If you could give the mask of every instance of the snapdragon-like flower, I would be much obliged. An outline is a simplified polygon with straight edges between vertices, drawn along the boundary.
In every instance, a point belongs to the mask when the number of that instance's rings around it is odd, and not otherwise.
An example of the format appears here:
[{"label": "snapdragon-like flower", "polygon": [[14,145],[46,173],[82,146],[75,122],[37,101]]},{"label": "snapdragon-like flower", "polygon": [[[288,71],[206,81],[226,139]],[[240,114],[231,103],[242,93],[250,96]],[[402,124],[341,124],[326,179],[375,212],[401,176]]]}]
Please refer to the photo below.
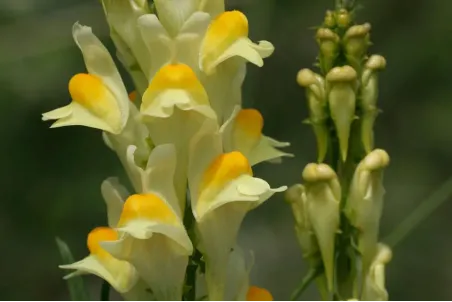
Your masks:
[{"label": "snapdragon-like flower", "polygon": [[209,75],[214,73],[217,66],[228,59],[237,56],[241,57],[250,62],[260,67],[263,66],[263,59],[269,56],[273,53],[274,49],[273,45],[267,41],[261,41],[257,44],[253,43],[248,37],[248,21],[245,15],[239,11],[227,11],[217,16],[211,23],[208,28],[200,49],[200,58],[199,63],[200,69]]},{"label": "snapdragon-like flower", "polygon": [[261,179],[253,177],[251,167],[246,157],[238,151],[223,153],[220,134],[211,120],[206,120],[202,128],[193,139],[190,149],[189,184],[193,214],[197,223],[197,228],[200,238],[200,246],[206,261],[206,280],[210,300],[220,300],[224,299],[228,260],[230,251],[235,245],[237,234],[241,224],[247,212],[261,204],[276,192],[284,191],[286,187],[271,189],[268,183]]},{"label": "snapdragon-like flower", "polygon": [[149,287],[154,297],[158,300],[181,300],[185,274],[188,261],[188,256],[192,254],[193,248],[182,221],[181,212],[172,181],[175,167],[176,153],[173,145],[160,145],[153,150],[148,161],[148,167],[144,173],[143,182],[143,193],[130,196],[123,205],[116,230],[124,236],[113,241],[102,243],[103,248],[117,258],[131,263],[135,267],[140,276]]},{"label": "snapdragon-like flower", "polygon": [[166,65],[159,70],[152,80],[143,96],[143,100],[141,106],[141,111],[154,143],[159,144],[170,143],[176,145],[177,157],[178,162],[174,182],[182,210],[184,209],[186,192],[187,178],[188,153],[187,151],[190,138],[195,134],[206,118],[217,121],[215,114],[209,105],[209,100],[204,88],[193,71],[188,65],[179,63]]},{"label": "snapdragon-like flower", "polygon": [[65,269],[77,270],[76,271],[64,277],[67,279],[82,274],[90,273],[99,276],[105,280],[116,290],[120,293],[125,293],[131,290],[138,280],[139,276],[136,270],[129,262],[116,259],[100,245],[100,242],[105,242],[117,240],[120,237],[117,231],[108,227],[97,227],[88,234],[87,245],[91,255],[73,264],[61,265],[60,268]]},{"label": "snapdragon-like flower", "polygon": [[290,143],[286,142],[279,142],[262,134],[262,130],[264,125],[264,120],[260,112],[255,109],[241,109],[237,106],[229,119],[222,127],[223,144],[225,152],[238,151],[242,153],[249,161],[252,166],[263,161],[281,162],[281,157],[286,156],[292,157],[294,155],[283,152],[277,149],[278,148],[290,146]]},{"label": "snapdragon-like flower", "polygon": [[76,43],[82,52],[88,73],[81,73],[72,77],[69,83],[69,91],[73,101],[68,105],[43,114],[43,120],[57,120],[51,127],[58,127],[76,125],[81,125],[100,129],[115,134],[119,134],[126,125],[129,115],[129,103],[128,95],[114,62],[107,50],[96,36],[92,32],[91,28],[76,23],[73,28],[73,36]]}]

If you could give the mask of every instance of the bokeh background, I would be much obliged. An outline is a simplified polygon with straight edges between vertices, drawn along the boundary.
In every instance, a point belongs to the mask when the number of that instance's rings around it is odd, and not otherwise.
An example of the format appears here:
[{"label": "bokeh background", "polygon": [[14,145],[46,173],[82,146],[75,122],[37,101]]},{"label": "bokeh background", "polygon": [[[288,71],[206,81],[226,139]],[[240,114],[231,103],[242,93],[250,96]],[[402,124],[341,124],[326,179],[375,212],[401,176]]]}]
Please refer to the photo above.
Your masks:
[{"label": "bokeh background", "polygon": [[[55,300],[68,298],[62,271],[56,269],[60,261],[54,238],[59,236],[68,242],[77,259],[87,254],[85,243],[87,231],[106,222],[104,204],[101,199],[99,186],[105,177],[123,174],[115,155],[104,146],[99,131],[81,127],[71,127],[49,130],[49,124],[41,121],[41,113],[68,103],[67,82],[73,74],[84,71],[82,58],[72,39],[71,26],[76,21],[92,26],[96,34],[112,49],[99,0],[0,0],[0,267],[0,299]],[[376,145],[387,150],[391,156],[392,162],[385,179],[387,194],[382,229],[383,237],[444,181],[452,175],[452,1],[448,0],[363,0],[358,20],[372,23],[373,53],[381,53],[387,58],[388,67],[381,77],[381,91],[380,106],[384,112],[378,119],[376,130]],[[300,123],[308,114],[303,90],[295,83],[296,72],[303,67],[311,67],[317,52],[312,28],[323,20],[325,10],[333,6],[333,0],[230,0],[227,7],[240,9],[248,15],[253,40],[268,39],[276,45],[276,51],[261,70],[251,65],[244,88],[245,106],[258,108],[265,117],[265,134],[292,143],[291,151],[296,154],[296,159],[285,159],[282,165],[260,164],[254,172],[276,186],[299,182],[302,168],[315,158],[315,140],[310,128]],[[387,284],[391,300],[452,300],[452,197],[412,233],[395,248],[393,260],[388,268]],[[290,210],[279,195],[247,216],[240,238],[242,246],[255,250],[256,263],[252,273],[253,283],[271,289],[276,299],[286,299],[306,271],[294,234]],[[99,291],[100,281],[89,276],[86,280],[93,292]],[[318,299],[312,287],[302,299]]]}]

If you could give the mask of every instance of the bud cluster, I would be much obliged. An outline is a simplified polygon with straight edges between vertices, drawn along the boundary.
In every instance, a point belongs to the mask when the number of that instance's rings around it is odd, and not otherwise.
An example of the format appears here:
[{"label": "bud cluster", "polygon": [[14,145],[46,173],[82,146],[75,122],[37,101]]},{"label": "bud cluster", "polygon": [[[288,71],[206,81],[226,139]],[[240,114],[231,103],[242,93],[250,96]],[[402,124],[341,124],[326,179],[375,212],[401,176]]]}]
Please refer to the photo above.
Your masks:
[{"label": "bud cluster", "polygon": [[318,66],[321,72],[317,73],[309,69],[301,69],[297,76],[297,83],[306,89],[309,116],[307,123],[311,125],[316,136],[318,153],[317,162],[308,164],[302,172],[303,185],[297,183],[286,192],[286,199],[291,205],[295,220],[295,229],[303,254],[311,268],[321,272],[313,275],[323,299],[388,300],[388,295],[385,288],[384,272],[385,266],[391,259],[391,249],[378,240],[379,226],[383,205],[384,190],[383,185],[383,170],[389,165],[389,155],[383,149],[374,149],[373,127],[379,111],[377,107],[378,93],[378,73],[386,67],[384,56],[367,54],[370,43],[370,23],[354,24],[353,14],[343,7],[339,7],[334,11],[327,11],[322,25],[316,32],[316,41],[319,47]]}]

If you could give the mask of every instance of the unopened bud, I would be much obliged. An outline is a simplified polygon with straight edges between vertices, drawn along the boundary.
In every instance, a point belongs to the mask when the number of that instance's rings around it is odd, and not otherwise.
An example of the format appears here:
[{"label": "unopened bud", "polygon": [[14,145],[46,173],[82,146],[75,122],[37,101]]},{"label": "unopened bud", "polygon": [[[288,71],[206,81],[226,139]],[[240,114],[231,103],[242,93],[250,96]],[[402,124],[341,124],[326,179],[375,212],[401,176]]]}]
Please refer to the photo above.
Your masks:
[{"label": "unopened bud", "polygon": [[288,203],[290,203],[295,220],[295,230],[299,244],[302,250],[303,258],[308,259],[312,262],[318,261],[318,245],[310,223],[307,211],[307,202],[304,185],[299,184],[295,184],[288,189],[285,194],[285,198]]},{"label": "unopened bud", "polygon": [[334,13],[332,11],[328,10],[327,9],[325,16],[323,24],[324,27],[330,28],[334,28],[336,26],[336,22]]},{"label": "unopened bud", "polygon": [[339,229],[340,217],[340,206],[341,190],[339,182],[336,174],[332,168],[325,164],[317,164],[311,163],[306,166],[302,174],[305,183],[306,195],[307,213],[312,226],[313,231],[316,236],[324,265],[328,288],[329,292],[333,289],[334,273],[334,258],[335,236]]},{"label": "unopened bud", "polygon": [[336,14],[336,22],[339,28],[346,28],[350,25],[351,21],[351,16],[349,12],[345,9],[340,9]]},{"label": "unopened bud", "polygon": [[357,70],[361,68],[361,64],[365,57],[368,48],[370,44],[370,37],[369,33],[372,26],[368,23],[361,25],[355,25],[349,28],[345,34],[343,39],[343,43],[345,48],[346,57],[351,66],[352,66]]},{"label": "unopened bud", "polygon": [[379,224],[383,208],[383,199],[385,191],[383,185],[383,171],[388,165],[390,160],[387,152],[381,149],[376,149],[367,155],[359,164],[356,169],[350,186],[348,199],[345,208],[345,213],[351,224],[359,231],[358,236],[358,248],[362,256],[363,272],[367,272],[376,254],[379,230]]},{"label": "unopened bud", "polygon": [[309,112],[310,113],[309,122],[313,128],[317,140],[318,158],[318,162],[322,162],[326,156],[328,144],[329,134],[327,123],[328,116],[326,110],[327,103],[326,98],[325,85],[323,77],[308,69],[301,69],[297,76],[297,81],[299,84],[307,89],[306,94],[308,102]]},{"label": "unopened bud", "polygon": [[385,58],[379,55],[372,55],[366,63],[361,80],[361,99],[360,106],[362,110],[361,123],[361,139],[365,150],[368,154],[373,148],[374,143],[373,136],[373,131],[375,120],[378,114],[377,102],[378,98],[378,73],[386,67],[386,62]]},{"label": "unopened bud", "polygon": [[379,242],[377,249],[377,253],[374,259],[368,274],[365,276],[363,290],[361,299],[364,301],[388,301],[388,295],[387,291],[385,287],[385,268],[387,264],[391,261],[392,257],[392,253],[391,249],[387,246]]},{"label": "unopened bud", "polygon": [[327,74],[326,78],[328,85],[328,96],[330,112],[331,117],[335,125],[340,147],[341,157],[344,162],[346,161],[348,152],[349,140],[351,125],[355,117],[356,96],[357,82],[357,73],[351,66],[344,66],[342,67],[335,67]]},{"label": "unopened bud", "polygon": [[326,73],[334,66],[334,63],[339,53],[339,45],[340,39],[338,35],[331,30],[327,28],[318,28],[316,35],[316,39],[320,49],[320,66],[323,72]]}]

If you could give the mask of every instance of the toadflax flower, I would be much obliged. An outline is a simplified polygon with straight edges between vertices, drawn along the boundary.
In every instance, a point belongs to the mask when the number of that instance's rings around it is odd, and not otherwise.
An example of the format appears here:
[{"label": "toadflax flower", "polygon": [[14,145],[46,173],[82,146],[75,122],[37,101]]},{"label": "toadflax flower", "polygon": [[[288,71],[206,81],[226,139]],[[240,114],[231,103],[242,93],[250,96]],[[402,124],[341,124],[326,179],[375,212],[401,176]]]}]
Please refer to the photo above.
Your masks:
[{"label": "toadflax flower", "polygon": [[140,276],[150,289],[156,300],[180,300],[182,296],[185,272],[188,262],[188,258],[193,252],[192,244],[183,224],[179,205],[173,185],[173,176],[175,167],[176,153],[174,145],[160,145],[153,150],[148,161],[148,165],[143,178],[143,192],[129,196],[123,206],[117,225],[117,230],[122,236],[113,240],[101,243],[102,247],[116,258],[131,263],[136,269]]},{"label": "toadflax flower", "polygon": [[84,26],[77,23],[73,26],[73,36],[76,43],[82,52],[85,63],[88,73],[80,73],[72,77],[69,83],[69,91],[73,101],[68,105],[43,114],[43,120],[57,120],[51,127],[58,127],[74,125],[81,125],[99,129],[115,134],[119,134],[126,125],[129,115],[129,102],[128,95],[114,62],[107,50],[93,33],[90,27]]},{"label": "toadflax flower", "polygon": [[222,152],[221,136],[212,120],[206,120],[203,126],[192,140],[190,147],[190,158],[188,175],[192,209],[200,239],[200,248],[206,260],[206,281],[210,300],[220,300],[224,299],[228,262],[230,250],[235,246],[237,234],[241,224],[247,212],[258,206],[270,197],[276,192],[284,191],[286,187],[272,189],[266,181],[253,177],[251,167],[246,157],[241,153],[237,151],[226,153]]},{"label": "toadflax flower", "polygon": [[224,150],[225,152],[238,151],[242,153],[249,161],[252,166],[263,161],[275,161],[279,162],[281,157],[286,156],[292,157],[294,155],[283,152],[277,149],[278,148],[290,146],[290,143],[284,142],[279,142],[262,134],[262,130],[264,125],[264,120],[260,112],[255,109],[241,109],[237,106],[231,116],[221,128]]},{"label": "toadflax flower", "polygon": [[143,96],[143,100],[140,109],[154,143],[159,144],[170,143],[176,145],[177,157],[178,161],[174,181],[178,197],[181,203],[181,209],[184,209],[187,181],[187,169],[188,153],[187,151],[190,137],[192,137],[202,124],[206,118],[217,121],[215,114],[209,105],[209,100],[204,88],[191,68],[187,65],[179,63],[164,65],[153,78]]}]

